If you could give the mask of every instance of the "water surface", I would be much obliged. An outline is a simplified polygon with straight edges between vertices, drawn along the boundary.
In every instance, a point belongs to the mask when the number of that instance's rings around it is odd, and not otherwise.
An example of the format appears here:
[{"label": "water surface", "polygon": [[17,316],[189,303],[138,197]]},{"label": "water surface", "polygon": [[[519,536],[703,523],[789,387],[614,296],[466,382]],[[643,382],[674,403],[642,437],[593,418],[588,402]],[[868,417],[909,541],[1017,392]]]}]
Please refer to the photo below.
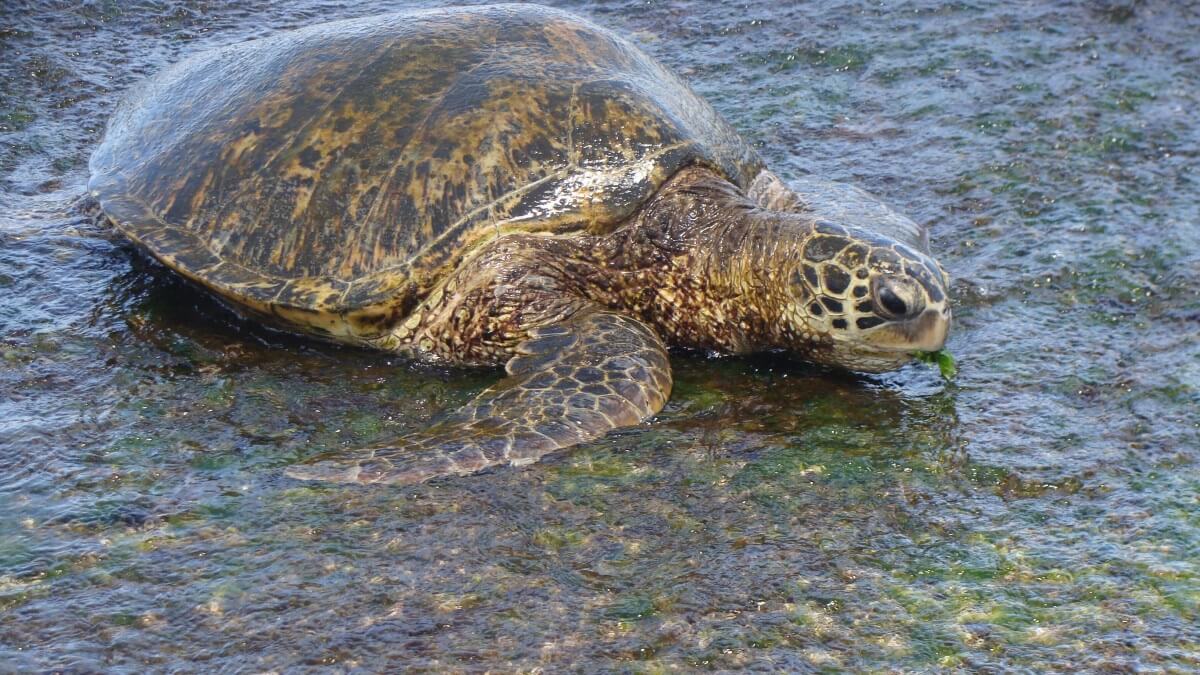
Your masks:
[{"label": "water surface", "polygon": [[384,356],[287,338],[241,323],[212,301],[141,258],[80,207],[88,159],[121,92],[146,75],[194,51],[323,21],[433,3],[6,1],[0,11],[0,670],[280,670],[292,667],[660,671],[674,668],[913,671],[994,669],[1187,671],[1200,669],[1200,130],[1200,9],[1187,2],[701,2],[642,3],[631,0],[559,3],[627,35],[687,77],[787,178],[812,173],[865,186],[931,228],[934,251],[953,275],[959,379],[947,385],[923,365],[869,378],[768,358],[675,357],[677,392],[658,419],[528,467],[412,487],[372,489],[294,483],[281,468],[321,451],[358,447],[412,430],[496,380],[496,372],[433,371]]}]

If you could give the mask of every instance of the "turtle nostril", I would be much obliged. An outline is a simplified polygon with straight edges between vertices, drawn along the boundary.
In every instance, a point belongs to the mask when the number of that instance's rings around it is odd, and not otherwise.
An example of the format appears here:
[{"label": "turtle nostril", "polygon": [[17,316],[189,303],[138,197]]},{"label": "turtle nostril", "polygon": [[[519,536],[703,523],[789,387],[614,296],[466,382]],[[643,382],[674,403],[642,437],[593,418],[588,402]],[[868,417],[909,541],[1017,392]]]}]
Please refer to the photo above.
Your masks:
[{"label": "turtle nostril", "polygon": [[908,307],[904,300],[900,297],[887,285],[883,285],[879,290],[878,297],[879,302],[883,309],[889,314],[894,317],[899,318],[905,317],[908,312]]}]

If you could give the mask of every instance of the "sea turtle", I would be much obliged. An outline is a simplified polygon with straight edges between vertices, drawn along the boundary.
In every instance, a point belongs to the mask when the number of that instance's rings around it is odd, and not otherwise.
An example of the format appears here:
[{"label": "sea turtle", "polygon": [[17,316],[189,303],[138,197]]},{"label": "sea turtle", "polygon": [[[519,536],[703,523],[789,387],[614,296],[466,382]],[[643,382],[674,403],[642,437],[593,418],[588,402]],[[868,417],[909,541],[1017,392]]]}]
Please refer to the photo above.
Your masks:
[{"label": "sea turtle", "polygon": [[366,483],[418,481],[503,464],[520,465],[654,415],[666,403],[672,386],[667,344],[731,353],[783,349],[815,362],[881,372],[943,345],[950,321],[945,272],[930,256],[924,230],[857,188],[808,178],[785,185],[726,121],[676,76],[624,38],[568,12],[532,5],[497,5],[407,12],[323,24],[200,53],[150,78],[119,105],[91,162],[90,192],[118,230],[166,266],[209,290],[246,316],[319,338],[456,364],[506,365],[507,377],[428,428],[383,447],[291,467],[290,477]]}]

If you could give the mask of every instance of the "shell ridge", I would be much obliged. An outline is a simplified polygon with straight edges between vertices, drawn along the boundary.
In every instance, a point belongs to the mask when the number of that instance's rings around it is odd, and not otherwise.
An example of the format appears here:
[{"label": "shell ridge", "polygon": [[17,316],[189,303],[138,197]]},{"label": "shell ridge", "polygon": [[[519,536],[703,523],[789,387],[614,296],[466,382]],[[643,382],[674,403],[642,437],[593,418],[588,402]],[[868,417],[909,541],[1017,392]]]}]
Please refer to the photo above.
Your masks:
[{"label": "shell ridge", "polygon": [[413,128],[413,132],[406,141],[405,145],[398,154],[398,158],[392,165],[382,181],[364,220],[369,222],[378,215],[377,211],[393,181],[400,166],[410,159],[408,155],[409,148],[415,139],[422,137],[433,114],[437,111],[447,95],[466,77],[470,75],[483,66],[492,62],[496,41],[494,37],[486,55],[476,64],[470,68],[458,74],[442,91],[429,107],[425,114]]}]

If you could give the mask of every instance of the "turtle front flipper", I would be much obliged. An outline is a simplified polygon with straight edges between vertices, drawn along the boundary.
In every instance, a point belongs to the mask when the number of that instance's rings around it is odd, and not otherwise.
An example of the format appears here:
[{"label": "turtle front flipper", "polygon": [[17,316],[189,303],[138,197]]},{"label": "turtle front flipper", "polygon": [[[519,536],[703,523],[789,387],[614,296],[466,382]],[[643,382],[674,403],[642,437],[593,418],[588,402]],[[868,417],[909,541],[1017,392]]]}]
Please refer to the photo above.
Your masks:
[{"label": "turtle front flipper", "polygon": [[549,453],[597,438],[613,429],[633,425],[660,410],[670,395],[672,379],[665,345],[650,327],[628,316],[590,307],[561,322],[534,330],[507,364],[508,376],[430,428],[390,445],[356,452],[350,456],[291,467],[285,473],[295,479],[342,482],[411,484],[442,476],[469,474],[500,464],[525,465]]}]

